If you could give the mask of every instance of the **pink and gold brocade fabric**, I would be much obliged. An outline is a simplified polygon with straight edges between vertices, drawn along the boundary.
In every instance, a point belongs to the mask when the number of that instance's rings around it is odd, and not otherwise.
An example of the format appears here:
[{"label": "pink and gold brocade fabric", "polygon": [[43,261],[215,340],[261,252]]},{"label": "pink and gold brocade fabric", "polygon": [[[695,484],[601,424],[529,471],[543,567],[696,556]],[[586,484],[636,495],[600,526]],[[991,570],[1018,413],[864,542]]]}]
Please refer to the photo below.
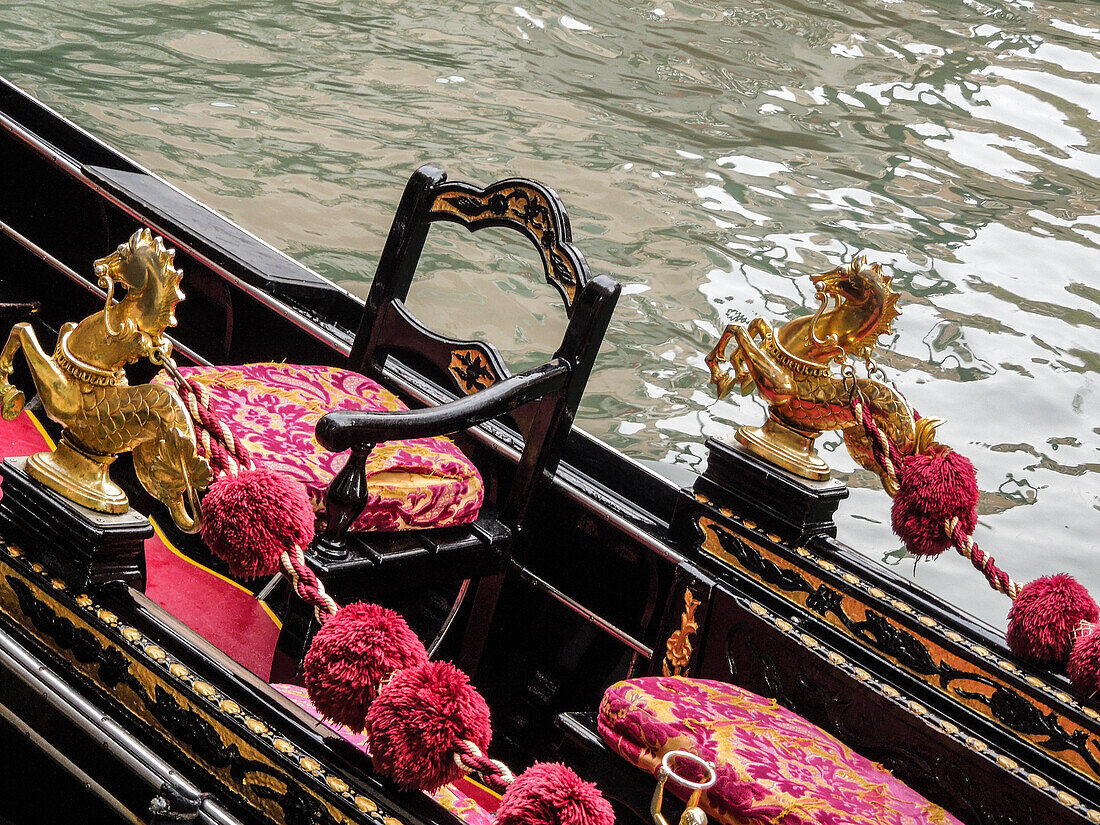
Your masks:
[{"label": "pink and gold brocade fabric", "polygon": [[[464,777],[454,783],[445,785],[433,792],[426,794],[467,825],[493,825],[499,797],[491,791],[469,777]],[[308,693],[304,687],[288,684],[274,684],[273,687],[301,708],[360,750],[369,755],[369,740],[365,733],[354,733],[345,727],[322,719],[309,698]]]},{"label": "pink and gold brocade fabric", "polygon": [[[347,461],[347,453],[331,453],[318,444],[313,433],[320,416],[335,410],[403,410],[408,408],[392,393],[359,373],[332,367],[263,363],[247,365],[181,368],[182,375],[207,387],[211,394],[211,406],[261,466],[281,472],[304,483],[316,512],[323,512],[325,489]],[[476,468],[447,437],[431,437],[388,442],[375,447],[365,469],[370,480],[368,505],[351,529],[388,531],[448,526],[475,521],[484,497],[484,485]],[[162,373],[157,382],[170,383]]]},{"label": "pink and gold brocade fabric", "polygon": [[[719,781],[702,795],[700,806],[714,820],[732,825],[961,825],[960,821],[928,801],[881,768],[803,718],[776,703],[724,682],[682,677],[649,677],[619,682],[606,690],[598,715],[598,731],[608,746],[641,769],[656,774],[664,754],[673,749],[687,750],[715,764]],[[666,787],[683,798],[687,794],[671,780]]]}]

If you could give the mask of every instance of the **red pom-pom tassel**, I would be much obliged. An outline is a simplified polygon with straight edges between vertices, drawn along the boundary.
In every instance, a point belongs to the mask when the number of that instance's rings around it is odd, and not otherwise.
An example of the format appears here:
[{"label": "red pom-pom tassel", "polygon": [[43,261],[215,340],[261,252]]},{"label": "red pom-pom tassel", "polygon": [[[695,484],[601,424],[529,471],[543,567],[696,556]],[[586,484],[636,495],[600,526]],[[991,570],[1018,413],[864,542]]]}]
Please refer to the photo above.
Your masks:
[{"label": "red pom-pom tassel", "polygon": [[972,536],[977,520],[976,507],[979,497],[975,471],[970,461],[958,452],[946,451],[908,456],[903,462],[898,475],[899,485],[892,507],[892,525],[895,532],[905,543],[911,553],[918,556],[937,556],[952,545],[944,527],[945,521],[958,517],[957,529]]},{"label": "red pom-pom tassel", "polygon": [[372,757],[376,769],[389,776],[402,788],[432,791],[461,777],[463,773],[455,762],[454,755],[461,741],[469,740],[484,753],[491,737],[489,710],[483,698],[460,670],[447,662],[428,662],[420,666],[396,672],[369,707],[366,717],[366,729],[370,740]]},{"label": "red pom-pom tassel", "polygon": [[1067,672],[1075,689],[1085,697],[1090,698],[1100,691],[1100,625],[1092,624],[1085,632],[1077,636],[1068,661]]},{"label": "red pom-pom tassel", "polygon": [[1009,613],[1007,640],[1014,653],[1023,658],[1045,665],[1064,666],[1069,658],[1074,642],[1073,634],[1082,621],[1093,623],[1100,619],[1100,610],[1088,591],[1070,575],[1061,573],[1055,575],[1042,577],[1029,583],[1020,591]]},{"label": "red pom-pom tassel", "polygon": [[401,616],[394,611],[372,604],[354,603],[343,607],[325,622],[315,635],[303,664],[304,681],[312,702],[323,716],[358,732],[364,728],[368,708],[376,696],[382,683],[393,671],[427,664],[428,656],[423,644]]},{"label": "red pom-pom tassel", "polygon": [[496,815],[497,825],[614,825],[614,813],[610,804],[593,784],[585,781],[565,765],[550,763],[536,763],[514,780],[504,793]]},{"label": "red pom-pom tassel", "polygon": [[301,483],[280,473],[264,469],[242,470],[238,476],[223,474],[209,489],[202,501],[202,537],[213,552],[228,563],[231,574],[243,577],[271,576],[280,568],[280,555],[296,546],[305,547],[313,540],[315,515],[304,487]]}]

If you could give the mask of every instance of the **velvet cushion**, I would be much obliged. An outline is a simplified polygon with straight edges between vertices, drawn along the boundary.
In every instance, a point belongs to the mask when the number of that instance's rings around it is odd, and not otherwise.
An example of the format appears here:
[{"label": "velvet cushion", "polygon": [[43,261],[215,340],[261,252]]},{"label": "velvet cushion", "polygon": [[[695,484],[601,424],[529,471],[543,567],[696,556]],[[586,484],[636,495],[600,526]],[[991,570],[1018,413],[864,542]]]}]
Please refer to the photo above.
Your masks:
[{"label": "velvet cushion", "polygon": [[[493,825],[496,811],[500,800],[499,796],[469,777],[463,777],[459,780],[442,787],[428,795],[450,812],[468,825]],[[287,684],[272,684],[274,688],[312,716],[320,720],[328,727],[360,750],[369,755],[369,742],[365,733],[354,733],[345,727],[323,719],[313,705],[304,687]]]},{"label": "velvet cushion", "polygon": [[[181,374],[208,387],[213,409],[250,451],[258,464],[284,473],[304,483],[317,513],[323,512],[324,495],[330,481],[347,461],[347,453],[331,453],[318,444],[313,433],[320,416],[334,410],[407,410],[396,396],[362,374],[332,367],[263,363],[246,365],[181,368]],[[449,438],[433,437],[383,443],[374,448],[366,467],[370,481],[368,506],[353,525],[352,530],[401,530],[454,525],[475,521],[485,493],[479,472]],[[163,374],[156,381],[170,383]]]},{"label": "velvet cushion", "polygon": [[[912,825],[928,823],[960,825],[957,819],[929,802],[884,770],[798,715],[774,702],[724,682],[680,677],[649,677],[620,682],[607,689],[599,710],[598,731],[608,746],[642,769],[655,774],[665,752],[684,749],[716,764],[718,782],[701,797],[700,806],[715,820],[732,825],[744,823],[786,825]],[[685,790],[671,779],[665,787],[685,799]]]}]

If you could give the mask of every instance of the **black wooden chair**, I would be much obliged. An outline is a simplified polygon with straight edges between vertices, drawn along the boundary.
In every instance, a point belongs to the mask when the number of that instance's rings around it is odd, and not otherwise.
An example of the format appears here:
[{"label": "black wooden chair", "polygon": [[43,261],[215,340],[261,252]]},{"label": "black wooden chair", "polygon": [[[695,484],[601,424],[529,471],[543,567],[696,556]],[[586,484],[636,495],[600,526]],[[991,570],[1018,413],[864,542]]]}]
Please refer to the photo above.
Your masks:
[{"label": "black wooden chair", "polygon": [[[351,450],[348,462],[329,485],[325,500],[327,524],[308,554],[308,561],[331,594],[341,602],[373,597],[391,584],[427,577],[460,580],[481,579],[481,614],[492,604],[510,546],[523,537],[543,488],[552,479],[619,292],[619,284],[605,276],[592,277],[582,254],[572,245],[569,221],[557,194],[534,180],[506,179],[483,189],[464,183],[448,181],[443,170],[428,164],[415,172],[406,186],[381,257],[349,359],[349,367],[429,406],[398,412],[335,411],[323,416],[315,429],[318,442],[330,451]],[[547,362],[512,376],[495,348],[482,342],[453,340],[430,331],[404,305],[432,222],[453,221],[473,231],[492,226],[518,230],[534,244],[547,281],[562,296],[568,321],[560,346]],[[488,496],[476,520],[465,525],[394,533],[348,531],[366,505],[370,485],[365,466],[374,447],[388,441],[456,433],[486,422],[499,446],[518,455],[514,468],[491,480],[497,494]],[[288,680],[303,655],[313,631],[311,608],[291,598],[279,642],[272,679]]]}]

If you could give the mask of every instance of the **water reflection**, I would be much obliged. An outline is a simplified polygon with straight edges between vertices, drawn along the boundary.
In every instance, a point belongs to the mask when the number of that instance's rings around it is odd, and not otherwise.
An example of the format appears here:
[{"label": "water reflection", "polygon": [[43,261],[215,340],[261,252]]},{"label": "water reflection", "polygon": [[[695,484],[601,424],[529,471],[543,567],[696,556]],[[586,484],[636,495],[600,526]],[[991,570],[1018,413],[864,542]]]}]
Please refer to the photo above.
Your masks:
[{"label": "water reflection", "polygon": [[[700,439],[763,417],[753,399],[713,402],[701,360],[724,322],[761,315],[778,324],[813,303],[808,275],[863,251],[892,270],[904,311],[880,361],[919,410],[949,419],[940,436],[975,460],[984,494],[978,541],[1019,579],[1064,567],[1100,590],[1090,537],[1100,505],[1096,272],[1100,11],[1095,5],[1000,0],[823,2],[681,2],[491,5],[301,0],[276,4],[250,0],[75,0],[67,5],[11,0],[0,6],[0,71],[105,138],[332,279],[360,292],[373,267],[403,180],[417,163],[432,158],[463,178],[485,182],[513,172],[546,180],[561,192],[593,268],[620,278],[627,288],[583,411],[583,426],[636,457],[697,468],[706,455]],[[433,250],[441,273],[416,296],[425,312],[453,318],[453,334],[488,333],[519,363],[555,337],[541,328],[550,318],[520,250],[490,257],[455,239]],[[889,504],[870,475],[854,467],[833,437],[825,452],[854,490],[841,521],[841,536],[880,560],[898,548],[886,525]],[[949,592],[980,615],[1002,623],[1005,605],[956,558],[916,567],[920,584]],[[476,268],[509,287],[507,308],[495,303],[494,284],[477,290]]]}]

